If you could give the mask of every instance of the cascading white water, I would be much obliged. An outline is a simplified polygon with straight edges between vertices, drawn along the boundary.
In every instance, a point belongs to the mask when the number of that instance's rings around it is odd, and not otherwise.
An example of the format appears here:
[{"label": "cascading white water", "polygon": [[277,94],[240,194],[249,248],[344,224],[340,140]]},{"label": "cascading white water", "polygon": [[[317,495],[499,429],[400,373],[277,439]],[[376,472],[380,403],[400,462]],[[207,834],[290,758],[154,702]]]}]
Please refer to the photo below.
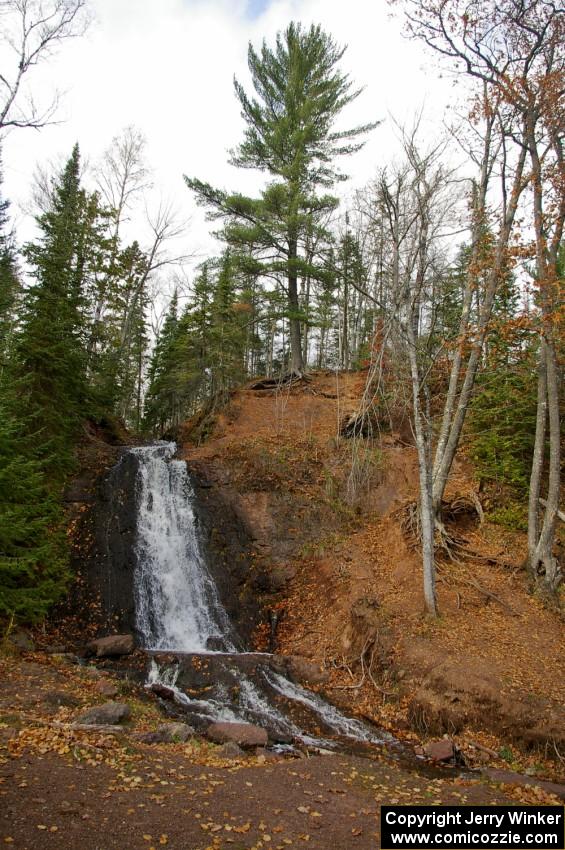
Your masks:
[{"label": "cascading white water", "polygon": [[207,652],[212,640],[226,650],[233,650],[228,618],[218,598],[215,585],[201,555],[192,503],[193,493],[184,460],[172,460],[177,445],[172,442],[132,449],[139,463],[139,482],[136,556],[138,564],[135,581],[137,627],[146,649],[191,652]]},{"label": "cascading white water", "polygon": [[[139,464],[139,477],[135,587],[137,627],[145,649],[210,655],[211,641],[215,651],[221,646],[224,653],[237,653],[228,616],[219,599],[215,585],[200,550],[192,502],[194,495],[184,461],[172,459],[177,448],[174,442],[163,442],[151,446],[131,449]],[[176,702],[202,721],[246,721],[261,723],[291,739],[297,739],[310,746],[336,746],[332,741],[306,734],[275,704],[280,697],[305,707],[335,735],[369,743],[380,743],[391,738],[381,732],[378,736],[363,723],[346,717],[315,694],[270,671],[264,670],[255,684],[236,665],[233,669],[238,697],[235,705],[223,683],[216,683],[214,690],[206,699],[194,699],[177,687],[178,665],[162,669],[153,661],[147,684],[161,683],[174,693]]]}]

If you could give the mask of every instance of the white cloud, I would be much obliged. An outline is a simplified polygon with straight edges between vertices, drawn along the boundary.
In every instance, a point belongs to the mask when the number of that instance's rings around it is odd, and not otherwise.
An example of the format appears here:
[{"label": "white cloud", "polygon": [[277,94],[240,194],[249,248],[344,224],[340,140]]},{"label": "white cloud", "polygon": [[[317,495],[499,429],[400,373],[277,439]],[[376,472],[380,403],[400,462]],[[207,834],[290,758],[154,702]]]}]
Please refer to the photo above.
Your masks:
[{"label": "white cloud", "polygon": [[[438,78],[418,45],[401,37],[399,22],[390,18],[389,5],[383,0],[273,0],[257,15],[263,0],[111,0],[91,0],[96,20],[86,36],[67,46],[56,59],[39,69],[34,81],[34,92],[48,96],[54,84],[66,92],[60,116],[64,122],[37,133],[30,130],[13,131],[4,141],[5,193],[16,206],[27,198],[35,162],[68,154],[77,139],[84,154],[94,160],[122,128],[131,123],[145,132],[156,187],[193,221],[186,237],[188,249],[211,250],[209,230],[201,210],[196,210],[182,179],[183,172],[221,186],[248,187],[254,184],[254,175],[237,172],[227,164],[227,150],[239,142],[243,127],[232,84],[234,74],[245,83],[249,81],[246,63],[248,41],[271,40],[291,19],[320,23],[340,43],[349,45],[342,65],[365,90],[343,118],[349,126],[375,119],[384,119],[362,152],[344,166],[352,176],[351,186],[363,184],[394,152],[396,141],[388,112],[408,121],[425,100],[432,132],[453,92]],[[29,222],[20,221],[21,235],[30,235]]]}]

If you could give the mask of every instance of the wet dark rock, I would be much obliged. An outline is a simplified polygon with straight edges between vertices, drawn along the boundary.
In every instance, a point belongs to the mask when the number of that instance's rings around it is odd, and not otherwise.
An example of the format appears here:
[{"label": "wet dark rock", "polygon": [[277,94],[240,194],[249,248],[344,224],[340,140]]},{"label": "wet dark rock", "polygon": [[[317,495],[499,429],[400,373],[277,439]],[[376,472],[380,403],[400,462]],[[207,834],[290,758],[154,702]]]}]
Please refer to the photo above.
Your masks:
[{"label": "wet dark rock", "polygon": [[158,652],[152,655],[152,656],[158,665],[166,665],[174,663],[175,659],[175,654],[171,653]]},{"label": "wet dark rock", "polygon": [[73,615],[79,613],[85,623],[96,623],[102,633],[116,631],[133,633],[135,629],[134,591],[135,543],[138,462],[134,454],[125,452],[119,461],[94,488],[94,501],[81,516],[76,539],[90,542],[88,546],[76,550],[72,557],[72,570],[79,578],[73,585],[66,605]]},{"label": "wet dark rock", "polygon": [[[95,500],[81,516],[76,538],[90,543],[73,554],[72,570],[79,578],[73,585],[66,607],[73,616],[79,615],[88,624],[95,623],[102,633],[116,631],[136,635],[134,592],[136,525],[139,490],[137,486],[139,463],[135,453],[124,451],[119,461],[94,488]],[[238,514],[230,493],[210,486],[208,473],[197,469],[189,471],[196,493],[194,507],[201,546],[219,594],[237,633],[236,642],[246,642],[260,619],[260,607],[251,589],[246,586],[251,564],[251,538],[244,522]]]},{"label": "wet dark rock", "polygon": [[222,638],[217,636],[207,638],[206,645],[207,650],[214,652],[221,652],[226,651],[227,647],[226,641]]},{"label": "wet dark rock", "polygon": [[218,722],[210,725],[207,730],[207,736],[212,742],[221,744],[229,742],[233,742],[243,748],[251,748],[259,746],[266,746],[268,742],[268,735],[266,730],[261,727],[252,724],[244,723],[238,723]]},{"label": "wet dark rock", "polygon": [[[195,463],[188,466],[196,497],[192,505],[197,520],[198,534],[204,557],[216,586],[220,599],[227,612],[236,634],[236,643],[241,642],[242,646],[248,643],[255,628],[261,618],[260,605],[250,579],[252,571],[254,538],[245,517],[241,513],[239,496],[229,487],[229,478],[214,479],[214,486],[210,488],[210,470]],[[202,487],[202,481],[208,482]]]},{"label": "wet dark rock", "polygon": [[98,706],[94,706],[76,718],[76,722],[87,725],[116,725],[129,718],[131,713],[130,705],[124,703],[111,702]]},{"label": "wet dark rock", "polygon": [[134,639],[131,634],[118,634],[98,638],[88,643],[86,648],[87,654],[99,657],[111,657],[127,655],[131,654],[134,650],[135,646]]},{"label": "wet dark rock", "polygon": [[157,696],[163,699],[171,701],[175,699],[175,691],[171,688],[161,684],[162,683],[154,683],[150,686],[149,690]]},{"label": "wet dark rock", "polygon": [[[186,654],[178,653],[172,662],[170,670],[176,677],[175,690],[159,683],[151,685],[150,690],[164,700],[162,707],[170,716],[186,716],[189,722],[200,733],[206,734],[208,725],[214,717],[206,718],[205,703],[226,705],[239,717],[266,730],[270,744],[295,744],[296,728],[304,730],[312,735],[327,734],[333,737],[332,726],[308,704],[309,697],[306,693],[304,702],[297,701],[292,698],[292,692],[297,686],[284,681],[287,658],[263,653],[199,654]],[[260,700],[264,700],[278,710],[281,716],[264,713]],[[252,686],[259,699],[256,704],[247,686]],[[189,696],[190,700],[177,698],[177,690]],[[165,669],[161,671],[165,677],[169,671]]]},{"label": "wet dark rock", "polygon": [[67,488],[63,495],[63,501],[71,503],[92,503],[96,497],[92,491],[92,482],[87,476],[80,478],[75,478]]}]

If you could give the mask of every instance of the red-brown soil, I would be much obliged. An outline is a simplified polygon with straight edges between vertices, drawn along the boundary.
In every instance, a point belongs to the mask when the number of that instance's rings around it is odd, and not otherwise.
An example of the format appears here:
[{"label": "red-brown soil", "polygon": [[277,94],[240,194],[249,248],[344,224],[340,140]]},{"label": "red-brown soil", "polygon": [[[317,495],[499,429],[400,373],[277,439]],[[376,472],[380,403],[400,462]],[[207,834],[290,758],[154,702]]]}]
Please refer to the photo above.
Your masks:
[{"label": "red-brown soil", "polygon": [[[402,510],[416,495],[415,457],[406,433],[387,433],[370,446],[338,438],[341,419],[357,408],[365,376],[321,374],[305,385],[276,393],[245,389],[234,394],[231,404],[216,420],[206,443],[193,445],[187,424],[182,451],[196,475],[232,505],[251,535],[249,585],[266,610],[279,612],[278,651],[312,658],[330,673],[326,696],[358,715],[369,717],[416,746],[447,732],[471,764],[514,769],[557,781],[562,774],[565,694],[563,622],[530,593],[520,564],[524,553],[523,537],[465,516],[455,529],[475,557],[442,565],[438,592],[441,616],[436,622],[424,617],[419,559],[401,529]],[[73,729],[70,723],[85,707],[105,701],[96,689],[101,673],[39,652],[0,658],[0,843],[22,850],[140,850],[168,846],[176,850],[212,850],[302,847],[343,849],[378,847],[378,807],[386,803],[557,803],[541,778],[522,781],[507,774],[459,776],[456,769],[420,769],[401,764],[383,752],[370,759],[341,755],[272,760],[268,753],[254,753],[232,762],[218,758],[215,747],[199,739],[172,745],[139,743],[134,733],[156,729],[163,719],[155,702],[120,673],[119,698],[132,706],[132,718],[119,736]],[[466,495],[477,489],[468,464],[461,460],[455,470],[449,495]],[[86,459],[93,469],[113,462],[101,442]],[[91,496],[90,471],[84,493],[72,497],[77,516]],[[256,648],[265,649],[270,639],[267,621],[255,633]],[[66,642],[61,631],[37,640],[37,644]],[[351,482],[352,458],[363,482]]]},{"label": "red-brown soil", "polygon": [[[416,452],[399,433],[383,433],[370,445],[338,437],[342,417],[356,410],[365,382],[365,374],[315,374],[309,383],[275,392],[247,389],[237,392],[228,408],[217,418],[206,443],[192,446],[186,427],[183,453],[190,465],[230,497],[252,532],[256,570],[266,572],[284,564],[295,574],[284,590],[265,597],[265,605],[282,613],[278,635],[280,652],[308,656],[323,664],[333,674],[327,693],[334,699],[408,737],[452,734],[472,762],[493,761],[486,750],[503,751],[508,762],[534,769],[546,754],[555,760],[551,770],[558,773],[565,757],[565,635],[562,618],[529,593],[523,563],[525,537],[465,514],[452,529],[466,540],[467,558],[441,564],[438,587],[440,618],[434,622],[424,616],[419,555],[401,528],[402,507],[417,497]],[[464,458],[455,463],[448,498],[477,494],[470,465]],[[351,493],[352,460],[367,473],[364,484]],[[369,676],[359,659],[367,641],[373,662]],[[257,648],[266,648],[267,628],[257,635]]]},{"label": "red-brown soil", "polygon": [[[117,680],[122,699],[132,707],[132,718],[119,736],[73,729],[69,723],[88,705],[104,701],[95,689],[101,678],[94,667],[75,667],[40,653],[0,658],[0,842],[17,850],[151,850],[165,845],[173,850],[215,850],[301,847],[369,850],[377,846],[379,805],[393,803],[498,804],[510,801],[557,803],[557,799],[538,786],[530,788],[492,783],[479,776],[461,777],[455,770],[413,771],[401,766],[385,754],[370,759],[341,755],[272,760],[270,754],[251,754],[234,761],[218,759],[216,747],[200,740],[170,745],[141,745],[134,733],[156,727],[162,719],[155,705],[129,683]],[[54,695],[71,705],[55,707]]]}]

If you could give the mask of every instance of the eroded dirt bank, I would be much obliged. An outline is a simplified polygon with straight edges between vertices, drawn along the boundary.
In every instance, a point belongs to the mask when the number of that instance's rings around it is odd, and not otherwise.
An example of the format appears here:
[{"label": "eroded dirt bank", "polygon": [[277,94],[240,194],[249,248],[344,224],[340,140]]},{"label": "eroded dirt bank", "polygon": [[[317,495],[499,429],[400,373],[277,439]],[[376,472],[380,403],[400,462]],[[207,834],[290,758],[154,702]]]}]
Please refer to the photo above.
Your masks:
[{"label": "eroded dirt bank", "polygon": [[[183,456],[198,480],[205,482],[205,498],[213,515],[215,505],[228,504],[249,536],[245,581],[263,607],[263,621],[254,633],[254,648],[308,657],[324,668],[330,680],[319,686],[332,700],[416,742],[448,733],[471,763],[517,764],[535,770],[543,756],[553,757],[552,770],[558,773],[565,750],[565,649],[563,621],[528,593],[525,573],[520,568],[525,545],[522,536],[478,520],[476,514],[463,510],[451,524],[469,551],[469,557],[440,565],[438,594],[441,617],[435,624],[423,617],[419,558],[402,528],[405,505],[416,497],[416,459],[403,423],[371,443],[340,438],[340,422],[357,408],[364,384],[364,374],[346,375],[318,374],[309,383],[278,391],[247,388],[235,394],[229,407],[214,422],[207,440],[199,446],[191,442],[191,422],[181,435]],[[472,504],[478,491],[468,463],[457,463],[447,496]]]}]

